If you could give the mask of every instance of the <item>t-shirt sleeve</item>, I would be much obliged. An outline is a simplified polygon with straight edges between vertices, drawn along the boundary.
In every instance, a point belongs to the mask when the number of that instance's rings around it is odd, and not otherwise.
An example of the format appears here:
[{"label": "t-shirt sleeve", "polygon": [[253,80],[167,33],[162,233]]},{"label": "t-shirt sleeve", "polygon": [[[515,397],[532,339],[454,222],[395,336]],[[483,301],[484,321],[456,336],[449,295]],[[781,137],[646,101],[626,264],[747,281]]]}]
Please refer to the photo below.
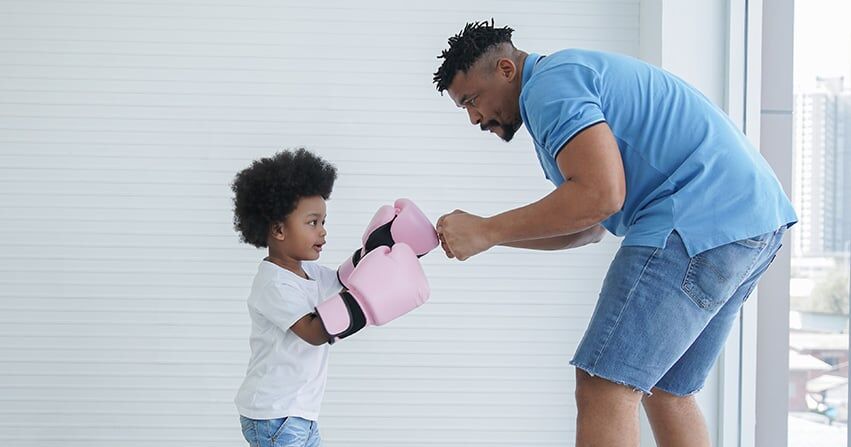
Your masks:
[{"label": "t-shirt sleeve", "polygon": [[320,300],[324,300],[329,297],[339,292],[343,287],[339,280],[336,270],[324,266],[318,265],[318,273],[319,277],[318,280],[321,293]]},{"label": "t-shirt sleeve", "polygon": [[256,299],[250,302],[249,305],[253,306],[257,312],[277,326],[282,329],[287,330],[300,319],[306,315],[314,311],[303,291],[291,285],[283,284],[269,283],[263,293],[258,295]]},{"label": "t-shirt sleeve", "polygon": [[594,70],[579,64],[565,64],[535,74],[523,92],[528,130],[542,147],[554,159],[566,143],[583,130],[595,124],[606,121],[601,106],[599,80],[599,76]]}]

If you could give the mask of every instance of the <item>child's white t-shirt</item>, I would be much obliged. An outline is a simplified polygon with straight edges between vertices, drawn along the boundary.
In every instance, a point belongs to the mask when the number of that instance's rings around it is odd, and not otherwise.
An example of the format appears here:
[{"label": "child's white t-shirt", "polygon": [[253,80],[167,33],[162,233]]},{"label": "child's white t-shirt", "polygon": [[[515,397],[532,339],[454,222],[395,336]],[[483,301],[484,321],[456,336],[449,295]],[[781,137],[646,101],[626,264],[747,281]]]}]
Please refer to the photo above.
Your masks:
[{"label": "child's white t-shirt", "polygon": [[326,383],[329,345],[315,346],[303,340],[289,328],[305,315],[313,312],[316,305],[338,292],[342,288],[335,271],[315,263],[303,262],[302,268],[310,279],[305,279],[271,262],[263,261],[258,268],[248,300],[248,307],[252,325],[250,340],[251,355],[245,378],[235,398],[235,402],[240,415],[253,419],[273,419],[294,416],[317,421]]}]

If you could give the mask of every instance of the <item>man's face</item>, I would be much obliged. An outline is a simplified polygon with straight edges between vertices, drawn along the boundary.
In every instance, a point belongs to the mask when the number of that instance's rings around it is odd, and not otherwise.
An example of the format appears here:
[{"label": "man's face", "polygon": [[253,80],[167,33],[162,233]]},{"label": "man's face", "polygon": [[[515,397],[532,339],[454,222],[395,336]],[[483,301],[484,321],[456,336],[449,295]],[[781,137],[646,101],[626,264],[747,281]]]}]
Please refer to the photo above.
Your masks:
[{"label": "man's face", "polygon": [[482,131],[489,131],[494,133],[506,142],[510,141],[522,124],[519,111],[519,75],[513,63],[508,59],[500,59],[489,67],[486,60],[480,60],[473,64],[467,72],[457,72],[451,84],[447,90],[451,98],[457,106],[466,110],[472,125],[479,126]]}]

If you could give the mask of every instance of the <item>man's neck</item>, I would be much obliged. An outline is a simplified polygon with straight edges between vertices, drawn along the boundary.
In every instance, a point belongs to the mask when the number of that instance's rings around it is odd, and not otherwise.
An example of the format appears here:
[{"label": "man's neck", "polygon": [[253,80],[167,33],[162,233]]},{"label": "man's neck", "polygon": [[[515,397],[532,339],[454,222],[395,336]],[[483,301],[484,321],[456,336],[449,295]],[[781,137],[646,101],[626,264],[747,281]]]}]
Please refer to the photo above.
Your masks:
[{"label": "man's neck", "polygon": [[517,50],[519,54],[519,58],[518,56],[517,58],[519,69],[519,74],[521,81],[522,79],[523,73],[525,69],[525,63],[529,54],[521,50]]}]

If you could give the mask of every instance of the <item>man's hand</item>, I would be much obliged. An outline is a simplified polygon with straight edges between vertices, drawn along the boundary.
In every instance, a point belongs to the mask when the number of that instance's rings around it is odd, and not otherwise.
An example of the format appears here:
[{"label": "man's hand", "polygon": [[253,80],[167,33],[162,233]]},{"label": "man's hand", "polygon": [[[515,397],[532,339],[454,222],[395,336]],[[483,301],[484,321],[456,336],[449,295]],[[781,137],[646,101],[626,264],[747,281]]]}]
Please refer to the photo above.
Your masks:
[{"label": "man's hand", "polygon": [[487,224],[487,219],[458,210],[444,215],[437,220],[437,229],[441,245],[449,258],[455,258],[462,261],[489,249],[495,245],[492,241],[492,236]]}]

